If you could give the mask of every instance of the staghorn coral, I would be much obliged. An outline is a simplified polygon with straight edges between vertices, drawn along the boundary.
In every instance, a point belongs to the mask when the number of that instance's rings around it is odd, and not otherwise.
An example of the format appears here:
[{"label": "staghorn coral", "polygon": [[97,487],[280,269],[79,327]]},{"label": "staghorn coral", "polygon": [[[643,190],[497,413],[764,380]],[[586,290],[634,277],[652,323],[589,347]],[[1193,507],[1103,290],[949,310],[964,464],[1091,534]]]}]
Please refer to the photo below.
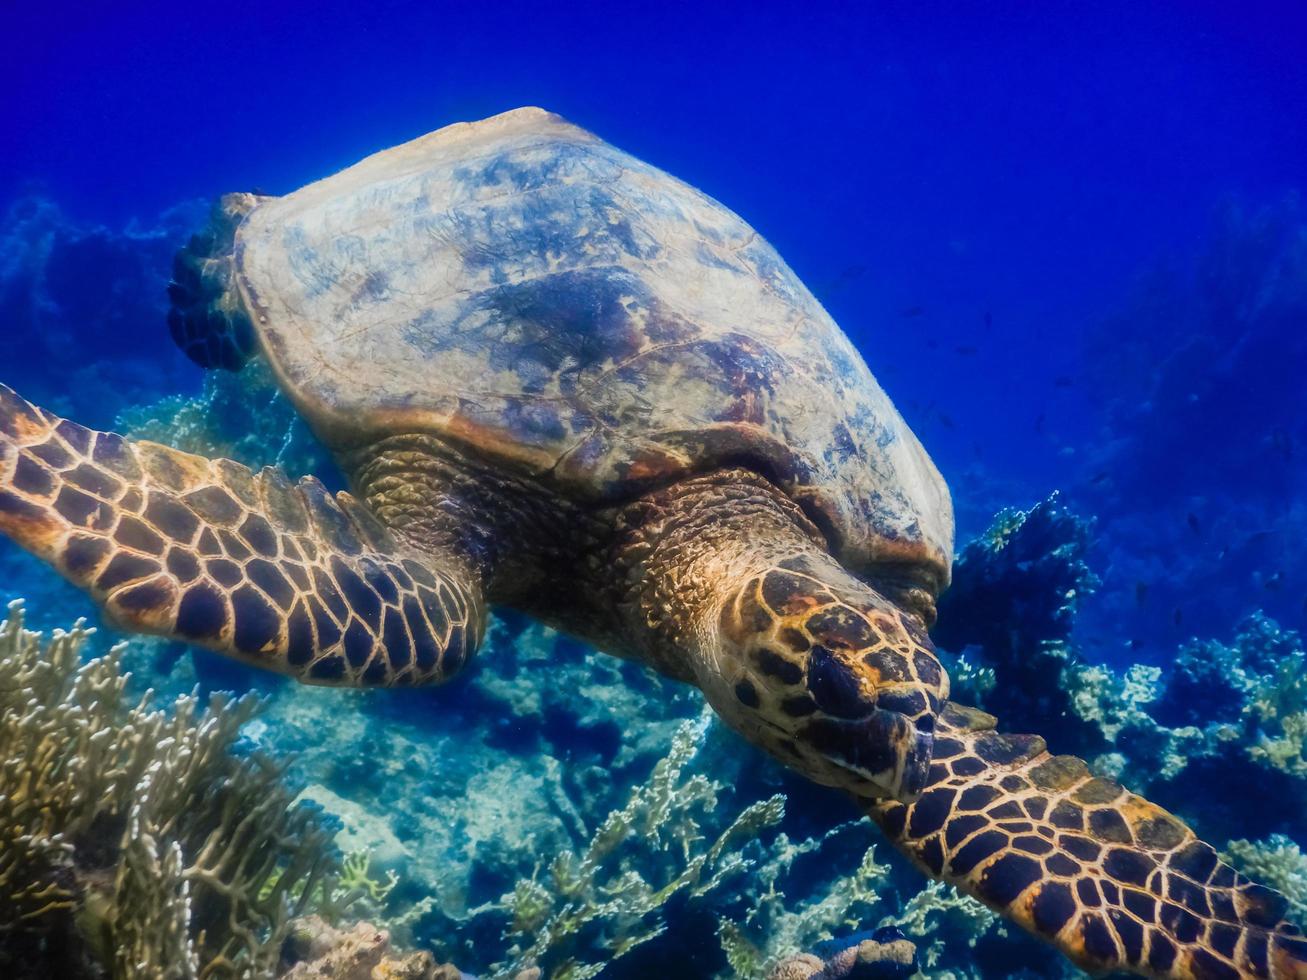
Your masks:
[{"label": "staghorn coral", "polygon": [[178,980],[273,976],[293,917],[317,900],[334,876],[328,836],[307,808],[292,807],[280,766],[260,756],[238,757],[231,752],[241,728],[259,708],[255,698],[214,699],[204,708],[193,698],[181,698],[167,711],[152,707],[149,695],[132,702],[120,667],[121,647],[83,665],[78,655],[90,631],[78,626],[47,639],[24,629],[22,604],[14,603],[0,632],[0,933],[5,937],[0,953],[8,976],[100,976]]},{"label": "staghorn coral", "polygon": [[666,930],[658,912],[678,892],[696,899],[717,888],[728,877],[748,870],[753,864],[741,848],[760,831],[781,821],[785,799],[778,795],[746,807],[708,846],[701,830],[701,819],[716,808],[721,785],[686,770],[703,740],[708,721],[706,715],[677,729],[668,755],[656,765],[648,783],[636,787],[626,805],[609,813],[582,852],[561,851],[549,864],[547,884],[534,875],[521,881],[493,907],[481,911],[507,914],[504,939],[510,943],[510,961],[493,966],[493,977],[509,977],[538,965],[553,980],[584,980]]}]

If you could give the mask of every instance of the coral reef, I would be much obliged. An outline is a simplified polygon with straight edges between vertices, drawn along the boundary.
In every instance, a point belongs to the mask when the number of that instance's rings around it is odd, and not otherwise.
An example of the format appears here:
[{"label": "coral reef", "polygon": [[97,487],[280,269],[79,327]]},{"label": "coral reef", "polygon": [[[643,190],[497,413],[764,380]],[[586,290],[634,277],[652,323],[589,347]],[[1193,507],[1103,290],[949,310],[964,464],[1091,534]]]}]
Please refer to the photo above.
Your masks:
[{"label": "coral reef", "polygon": [[897,980],[911,976],[917,972],[918,968],[915,945],[906,939],[895,929],[887,927],[875,931],[870,938],[850,938],[834,944],[843,947],[822,958],[809,954],[800,954],[781,961],[767,973],[767,980],[870,980]]},{"label": "coral reef", "polygon": [[88,632],[80,626],[47,639],[24,629],[22,605],[14,603],[0,631],[0,929],[0,956],[7,976],[90,976],[190,978],[272,976],[292,920],[328,888],[333,869],[327,835],[308,809],[292,806],[278,766],[265,757],[233,754],[240,730],[258,708],[255,698],[215,699],[203,707],[193,698],[181,698],[166,711],[128,698],[118,649],[82,665],[78,657]]}]

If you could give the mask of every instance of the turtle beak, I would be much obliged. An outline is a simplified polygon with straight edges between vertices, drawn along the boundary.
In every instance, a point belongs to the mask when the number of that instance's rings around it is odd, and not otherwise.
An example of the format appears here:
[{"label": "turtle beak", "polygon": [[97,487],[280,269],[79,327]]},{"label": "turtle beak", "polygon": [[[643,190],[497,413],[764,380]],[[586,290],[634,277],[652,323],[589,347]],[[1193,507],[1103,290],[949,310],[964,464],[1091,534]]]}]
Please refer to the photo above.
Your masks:
[{"label": "turtle beak", "polygon": [[896,711],[875,710],[866,718],[854,720],[822,718],[813,719],[805,731],[806,738],[811,745],[832,761],[876,786],[898,801],[910,802],[919,796],[926,786],[935,737]]}]

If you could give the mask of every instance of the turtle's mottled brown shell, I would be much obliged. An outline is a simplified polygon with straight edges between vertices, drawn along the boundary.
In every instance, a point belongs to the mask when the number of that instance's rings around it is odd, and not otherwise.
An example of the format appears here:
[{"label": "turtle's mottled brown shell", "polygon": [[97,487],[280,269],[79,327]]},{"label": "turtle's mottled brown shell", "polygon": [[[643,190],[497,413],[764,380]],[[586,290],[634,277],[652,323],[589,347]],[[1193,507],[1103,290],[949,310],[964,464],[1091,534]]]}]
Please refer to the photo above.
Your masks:
[{"label": "turtle's mottled brown shell", "polygon": [[240,287],[273,365],[304,415],[337,448],[401,430],[439,433],[508,466],[527,468],[568,494],[614,500],[691,471],[744,463],[762,471],[793,496],[831,537],[836,555],[853,570],[877,561],[928,559],[946,575],[953,542],[949,494],[936,469],[846,337],[771,247],[735,214],[702,193],[540,109],[522,109],[476,123],[454,125],[366,159],[340,173],[257,207],[238,230],[236,258]]}]

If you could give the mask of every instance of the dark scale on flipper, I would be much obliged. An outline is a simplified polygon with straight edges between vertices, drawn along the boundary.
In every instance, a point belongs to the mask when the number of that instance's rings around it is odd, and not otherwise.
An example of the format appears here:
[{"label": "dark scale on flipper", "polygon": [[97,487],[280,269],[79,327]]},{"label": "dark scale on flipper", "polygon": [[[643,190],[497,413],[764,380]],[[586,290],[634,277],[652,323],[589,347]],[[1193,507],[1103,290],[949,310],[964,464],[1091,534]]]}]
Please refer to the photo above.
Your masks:
[{"label": "dark scale on flipper", "polygon": [[1112,962],[1118,956],[1116,943],[1109,928],[1099,915],[1084,915],[1081,921],[1082,937],[1086,953],[1094,959],[1103,962]]},{"label": "dark scale on flipper", "polygon": [[1062,853],[1054,853],[1045,858],[1045,867],[1052,874],[1064,877],[1073,877],[1081,873],[1082,869],[1079,863]]},{"label": "dark scale on flipper", "polygon": [[214,557],[222,554],[221,543],[212,529],[206,527],[202,532],[196,546],[197,553],[203,557]]},{"label": "dark scale on flipper", "polygon": [[283,610],[289,610],[296,596],[295,589],[277,565],[263,559],[252,559],[245,567],[245,573],[249,580],[265,592]]},{"label": "dark scale on flipper", "polygon": [[68,523],[78,527],[86,527],[90,524],[92,516],[98,513],[103,504],[95,498],[74,488],[65,485],[60,490],[52,506]]},{"label": "dark scale on flipper", "polygon": [[64,470],[73,464],[74,459],[57,441],[51,440],[40,444],[27,447],[26,451],[55,470]]},{"label": "dark scale on flipper", "polygon": [[312,660],[315,650],[315,643],[312,625],[303,600],[299,600],[290,614],[287,623],[287,661],[293,666],[300,667]]},{"label": "dark scale on flipper", "polygon": [[981,760],[971,757],[963,757],[953,761],[951,765],[952,772],[955,776],[968,777],[979,775],[986,770],[986,764]]},{"label": "dark scale on flipper", "polygon": [[78,488],[107,500],[114,501],[123,491],[123,485],[121,481],[100,469],[89,464],[83,463],[73,470],[64,474],[64,479]]},{"label": "dark scale on flipper", "polygon": [[110,553],[111,547],[107,540],[89,535],[73,535],[66,544],[62,557],[63,568],[66,574],[76,582],[83,583],[95,575]]},{"label": "dark scale on flipper", "polygon": [[1055,827],[1067,830],[1083,831],[1085,827],[1084,810],[1076,805],[1065,801],[1061,801],[1054,805],[1053,809],[1049,815],[1049,822]]},{"label": "dark scale on flipper", "polygon": [[154,528],[173,540],[187,544],[193,541],[199,526],[199,521],[191,510],[171,498],[151,492],[143,516]]},{"label": "dark scale on flipper", "polygon": [[999,792],[989,785],[977,785],[965,789],[958,800],[957,809],[961,811],[971,812],[983,810],[1000,798]]},{"label": "dark scale on flipper", "polygon": [[1105,842],[1132,843],[1132,835],[1122,816],[1114,810],[1108,809],[1098,809],[1090,811],[1089,818],[1090,829],[1093,835],[1098,839]]},{"label": "dark scale on flipper", "polygon": [[165,577],[131,586],[115,594],[112,601],[116,610],[123,613],[140,615],[153,612],[158,612],[170,606],[176,594],[176,586]]},{"label": "dark scale on flipper", "polygon": [[238,589],[231,597],[235,623],[233,643],[236,650],[249,655],[264,655],[276,641],[280,633],[281,617],[269,602],[249,584]]},{"label": "dark scale on flipper", "polygon": [[1017,899],[1025,890],[1043,877],[1042,866],[1035,860],[1022,854],[1007,853],[986,868],[979,882],[980,891],[987,899],[1001,907],[1006,906]]},{"label": "dark scale on flipper", "polygon": [[188,493],[183,499],[188,506],[206,523],[220,528],[234,525],[245,513],[244,508],[223,488],[216,486],[207,486]]},{"label": "dark scale on flipper", "polygon": [[1123,848],[1111,848],[1103,860],[1104,871],[1113,878],[1120,882],[1142,886],[1146,884],[1149,874],[1156,865],[1151,858],[1140,852]]},{"label": "dark scale on flipper", "polygon": [[250,514],[241,525],[238,532],[247,544],[258,554],[266,558],[274,558],[278,555],[277,536],[266,519],[256,514]]},{"label": "dark scale on flipper", "polygon": [[[365,685],[374,686],[384,684],[390,679],[389,669],[384,658],[376,657],[363,671],[361,678]],[[401,679],[394,679],[397,686],[403,683]]]},{"label": "dark scale on flipper", "polygon": [[232,588],[241,582],[244,576],[240,567],[233,562],[223,558],[215,558],[205,562],[206,572],[219,584],[228,588]]},{"label": "dark scale on flipper", "polygon": [[1122,901],[1126,909],[1142,921],[1152,923],[1156,921],[1157,909],[1157,900],[1153,896],[1131,889],[1125,889],[1122,895]]},{"label": "dark scale on flipper", "polygon": [[375,592],[365,584],[355,571],[338,558],[333,557],[331,564],[332,575],[348,607],[373,630],[379,631],[380,627],[381,601]]},{"label": "dark scale on flipper", "polygon": [[328,682],[340,681],[345,675],[346,669],[344,659],[337,655],[326,657],[313,663],[309,668],[308,675],[311,679]]},{"label": "dark scale on flipper", "polygon": [[416,599],[406,595],[403,606],[405,618],[414,642],[415,666],[424,673],[432,670],[439,659],[439,648],[435,639],[432,635]]},{"label": "dark scale on flipper", "polygon": [[199,583],[185,590],[179,605],[175,629],[182,638],[199,641],[219,638],[227,620],[227,606],[222,594],[207,583]]},{"label": "dark scale on flipper", "polygon": [[1206,949],[1199,948],[1191,952],[1191,966],[1196,980],[1240,980],[1240,974],[1238,970],[1220,960]]},{"label": "dark scale on flipper", "polygon": [[943,827],[950,813],[956,797],[956,791],[947,787],[930,790],[917,800],[913,806],[908,831],[910,837],[920,839],[934,834]]},{"label": "dark scale on flipper", "polygon": [[449,620],[437,596],[427,588],[420,588],[419,597],[422,607],[435,634],[438,639],[443,637],[449,629]]},{"label": "dark scale on flipper", "polygon": [[948,821],[945,833],[945,842],[950,850],[956,849],[965,839],[988,824],[987,819],[981,814],[963,814]]},{"label": "dark scale on flipper", "polygon": [[225,554],[235,561],[242,562],[251,557],[251,552],[244,542],[233,533],[226,530],[219,530],[218,534]]},{"label": "dark scale on flipper", "polygon": [[1208,930],[1208,939],[1213,948],[1226,958],[1233,959],[1238,941],[1241,934],[1239,929],[1231,925],[1219,923],[1213,923]]},{"label": "dark scale on flipper", "polygon": [[1117,910],[1111,910],[1108,914],[1109,920],[1124,950],[1127,962],[1134,964],[1141,960],[1143,951],[1144,933],[1143,926],[1127,915]]},{"label": "dark scale on flipper", "polygon": [[1148,964],[1151,969],[1160,974],[1164,974],[1171,968],[1175,961],[1177,953],[1177,948],[1173,942],[1156,930],[1149,930],[1149,947]]},{"label": "dark scale on flipper", "polygon": [[956,875],[967,875],[979,864],[1005,848],[1008,842],[1007,836],[1000,831],[987,830],[974,837],[954,853],[950,861],[950,871]]},{"label": "dark scale on flipper", "polygon": [[42,466],[24,455],[19,455],[10,480],[12,486],[27,495],[47,499],[55,493],[56,481],[54,476]]},{"label": "dark scale on flipper", "polygon": [[163,555],[166,546],[163,539],[141,520],[131,516],[123,516],[119,522],[113,536],[117,542],[127,548],[157,556]]},{"label": "dark scale on flipper", "polygon": [[375,642],[372,633],[357,619],[353,619],[344,633],[344,649],[350,665],[356,669],[361,668],[367,661],[375,646]]},{"label": "dark scale on flipper", "polygon": [[375,562],[363,557],[359,563],[364,579],[378,594],[385,603],[392,605],[398,604],[399,598],[396,586],[387,569]]},{"label": "dark scale on flipper", "polygon": [[1032,902],[1031,911],[1036,928],[1045,936],[1052,936],[1059,932],[1077,911],[1077,904],[1068,886],[1059,882],[1048,882],[1041,887]]},{"label": "dark scale on flipper", "polygon": [[403,616],[395,608],[387,608],[384,614],[382,634],[382,643],[385,653],[391,664],[393,669],[398,670],[408,666],[412,659],[412,644],[403,620]]},{"label": "dark scale on flipper", "polygon": [[1209,844],[1195,840],[1170,857],[1168,866],[1199,882],[1206,881],[1218,864],[1218,854]]},{"label": "dark scale on flipper", "polygon": [[266,509],[266,516],[277,530],[285,533],[302,534],[308,531],[308,519],[304,504],[294,488],[280,470],[268,467],[261,471],[260,477]]},{"label": "dark scale on flipper", "polygon": [[342,634],[341,628],[320,603],[316,601],[318,596],[311,596],[309,602],[320,649],[328,650],[335,646],[341,640]]},{"label": "dark scale on flipper", "polygon": [[126,583],[158,574],[162,569],[158,563],[143,557],[120,551],[111,560],[108,565],[96,580],[95,586],[99,591],[107,593]]},{"label": "dark scale on flipper", "polygon": [[1102,897],[1094,880],[1090,878],[1082,878],[1076,881],[1076,891],[1082,905],[1092,908],[1102,907]]},{"label": "dark scale on flipper", "polygon": [[128,483],[137,483],[141,477],[141,469],[129,448],[126,440],[114,433],[99,433],[96,442],[92,456],[94,462]]},{"label": "dark scale on flipper", "polygon": [[193,581],[200,573],[199,561],[190,552],[178,547],[174,547],[169,550],[166,560],[167,570],[184,585]]},{"label": "dark scale on flipper", "polygon": [[1202,923],[1198,918],[1180,906],[1168,902],[1163,904],[1159,916],[1159,921],[1167,930],[1171,936],[1181,943],[1191,943],[1202,933]]}]

